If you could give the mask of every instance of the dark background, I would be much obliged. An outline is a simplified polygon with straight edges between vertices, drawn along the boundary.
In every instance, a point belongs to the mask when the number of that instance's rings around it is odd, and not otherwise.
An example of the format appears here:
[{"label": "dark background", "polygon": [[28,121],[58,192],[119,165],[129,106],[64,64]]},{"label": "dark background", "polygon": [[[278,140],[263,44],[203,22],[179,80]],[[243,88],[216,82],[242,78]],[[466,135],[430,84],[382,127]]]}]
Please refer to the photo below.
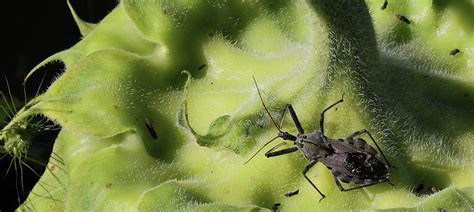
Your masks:
[{"label": "dark background", "polygon": [[[49,56],[72,46],[82,38],[68,8],[66,0],[48,0],[46,1],[4,1],[0,7],[1,29],[0,38],[2,43],[0,59],[1,63],[0,68],[0,91],[8,93],[5,77],[8,79],[14,98],[20,100],[24,99],[22,82],[25,76],[32,68]],[[12,159],[8,154],[0,162],[0,211],[12,211],[24,200],[39,178],[27,168],[23,166],[24,190],[22,192],[20,181],[20,174],[16,172],[13,166],[8,173],[6,173]],[[76,12],[83,20],[97,24],[102,18],[116,6],[118,0],[70,0]],[[41,78],[46,77],[40,89],[42,93],[50,85],[52,81],[65,67],[59,63],[54,63],[44,67],[28,81],[26,91],[28,99],[33,98],[40,84]],[[58,130],[35,134],[30,149],[35,149],[34,153],[37,158],[47,161],[58,132]],[[45,167],[29,162],[28,163],[40,176],[44,171]],[[0,130],[4,125],[6,120],[0,120]]]}]

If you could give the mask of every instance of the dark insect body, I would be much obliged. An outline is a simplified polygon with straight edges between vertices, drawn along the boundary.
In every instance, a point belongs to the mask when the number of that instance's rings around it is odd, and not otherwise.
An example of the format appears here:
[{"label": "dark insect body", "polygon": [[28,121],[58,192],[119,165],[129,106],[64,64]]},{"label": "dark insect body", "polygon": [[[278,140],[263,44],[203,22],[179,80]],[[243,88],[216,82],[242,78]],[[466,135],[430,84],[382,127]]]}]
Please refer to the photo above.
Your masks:
[{"label": "dark insect body", "polygon": [[411,23],[409,19],[406,17],[402,15],[398,14],[395,16],[401,21],[407,24],[410,24]]},{"label": "dark insect body", "polygon": [[[384,182],[389,182],[389,167],[393,167],[386,159],[384,155],[370,133],[365,129],[353,133],[347,137],[342,139],[334,139],[326,137],[324,133],[324,113],[338,104],[343,102],[343,98],[323,110],[320,114],[320,131],[305,134],[303,129],[293,108],[290,104],[287,104],[282,116],[279,125],[269,112],[260,93],[256,80],[253,78],[262,104],[270,118],[278,130],[278,135],[266,143],[245,163],[249,162],[259,152],[266,146],[277,138],[281,138],[285,140],[289,140],[294,142],[294,146],[284,149],[276,150],[281,146],[286,144],[286,141],[275,146],[265,153],[265,157],[274,157],[295,152],[299,150],[303,152],[303,154],[310,162],[301,173],[312,186],[322,197],[319,201],[326,197],[305,174],[318,162],[322,163],[330,170],[339,189],[344,192],[353,190]],[[296,136],[282,130],[282,124],[287,109],[298,132]],[[363,139],[354,137],[363,134],[367,134],[374,143],[381,154],[380,156],[375,149],[368,144]],[[346,189],[341,185],[340,181],[345,183],[360,184],[362,185]]]},{"label": "dark insect body", "polygon": [[290,197],[298,194],[299,192],[299,190],[297,190],[295,191],[286,193],[285,196],[286,197]]},{"label": "dark insect body", "polygon": [[158,138],[157,134],[152,124],[152,122],[150,122],[146,117],[145,119],[145,123],[146,127],[148,130],[152,138],[155,140]]},{"label": "dark insect body", "polygon": [[450,55],[454,55],[453,56],[460,52],[460,50],[456,48],[450,51]]}]

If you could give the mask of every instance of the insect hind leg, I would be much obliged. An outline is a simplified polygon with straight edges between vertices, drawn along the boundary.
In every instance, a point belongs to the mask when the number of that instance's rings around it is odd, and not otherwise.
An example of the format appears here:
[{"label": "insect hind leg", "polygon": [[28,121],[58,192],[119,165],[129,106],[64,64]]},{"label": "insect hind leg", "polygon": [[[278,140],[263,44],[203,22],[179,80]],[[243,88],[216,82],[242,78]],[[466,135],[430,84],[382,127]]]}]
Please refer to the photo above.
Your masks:
[{"label": "insect hind leg", "polygon": [[359,186],[347,189],[343,187],[338,178],[333,174],[333,179],[334,177],[335,182],[338,187],[340,191],[345,192],[354,190],[359,189],[370,186],[378,184],[385,182],[389,182],[392,186],[393,184],[388,180],[390,179],[384,179],[384,180],[372,183],[366,184]]},{"label": "insect hind leg", "polygon": [[307,176],[307,174],[306,176],[307,172],[319,161],[313,161],[309,164],[308,164],[302,172],[302,173],[305,178],[313,187],[313,188],[317,190],[317,192],[323,197],[318,201],[321,202],[325,197],[325,196],[314,184]]},{"label": "insect hind leg", "polygon": [[358,131],[357,131],[347,137],[348,139],[352,139],[356,136],[361,135],[365,133],[368,134],[370,138],[373,142],[378,150],[381,154],[388,166],[396,169],[398,168],[394,166],[389,163],[389,162],[382,151],[377,143],[371,134],[367,129],[363,129]]}]

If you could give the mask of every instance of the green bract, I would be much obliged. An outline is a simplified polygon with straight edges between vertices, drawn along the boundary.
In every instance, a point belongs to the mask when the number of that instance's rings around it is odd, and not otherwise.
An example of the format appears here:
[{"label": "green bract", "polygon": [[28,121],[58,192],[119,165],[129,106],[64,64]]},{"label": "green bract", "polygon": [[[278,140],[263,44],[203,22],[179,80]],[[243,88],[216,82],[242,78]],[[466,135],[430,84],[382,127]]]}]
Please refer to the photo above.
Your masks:
[{"label": "green bract", "polygon": [[[124,0],[99,24],[84,23],[72,12],[84,38],[73,47],[50,57],[37,67],[58,59],[66,65],[66,71],[49,88],[18,115],[14,122],[36,113],[41,113],[60,124],[62,129],[54,148],[54,154],[44,174],[20,209],[83,211],[88,210],[141,210],[252,211],[270,209],[274,203],[281,203],[280,209],[291,211],[369,209],[449,209],[471,210],[474,200],[474,148],[474,105],[473,4],[466,1],[421,1],[415,4],[404,1],[390,1],[386,10],[380,10],[383,1],[278,1],[270,0],[248,1],[179,1]],[[345,102],[326,114],[325,134],[333,138],[341,138],[361,129],[370,129],[390,162],[399,169],[390,169],[392,186],[385,183],[349,192],[340,192],[327,168],[320,163],[309,172],[309,176],[327,197],[320,203],[318,194],[300,174],[308,162],[300,153],[266,159],[262,152],[247,164],[242,164],[277,132],[262,106],[251,76],[256,78],[264,100],[274,117],[278,117],[287,102],[293,105],[307,133],[319,129],[319,112],[345,95]],[[440,192],[433,194],[424,189],[420,195],[412,190],[421,183],[439,188]],[[146,119],[151,122],[159,138],[152,138],[145,124]],[[284,123],[284,129],[292,133],[297,132],[288,117]],[[398,20],[397,14],[408,17],[410,25]],[[283,194],[297,189],[299,194],[289,198]],[[462,51],[453,56],[448,53],[456,47]],[[1,138],[7,142],[14,137],[4,133]],[[186,69],[192,78],[182,73]]]}]

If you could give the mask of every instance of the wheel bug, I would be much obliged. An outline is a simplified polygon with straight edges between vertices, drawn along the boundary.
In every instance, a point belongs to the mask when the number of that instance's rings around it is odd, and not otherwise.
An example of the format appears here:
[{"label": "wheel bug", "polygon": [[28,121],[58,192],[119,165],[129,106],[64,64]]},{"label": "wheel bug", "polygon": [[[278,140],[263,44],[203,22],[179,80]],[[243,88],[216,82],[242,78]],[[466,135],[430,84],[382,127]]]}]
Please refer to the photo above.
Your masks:
[{"label": "wheel bug", "polygon": [[[287,143],[283,142],[273,147],[265,153],[266,158],[273,157],[291,153],[301,150],[303,154],[310,162],[301,173],[305,178],[322,197],[319,201],[326,197],[308,177],[306,174],[317,162],[323,163],[331,172],[339,190],[345,192],[377,184],[384,182],[388,182],[393,185],[389,180],[389,167],[395,167],[390,164],[377,144],[370,133],[365,129],[357,131],[345,138],[341,139],[334,139],[326,137],[324,133],[324,113],[343,101],[344,94],[341,99],[323,110],[320,114],[320,131],[305,134],[294,109],[291,104],[287,104],[282,114],[279,125],[274,119],[265,105],[256,81],[254,76],[253,79],[263,107],[275,126],[278,130],[278,135],[266,143],[248,160],[244,164],[248,163],[255,156],[266,146],[278,138],[295,142],[293,147],[277,150],[281,146]],[[282,126],[285,114],[287,109],[298,132],[296,136],[282,130]],[[354,137],[363,134],[367,134],[374,143],[381,154],[383,161],[375,149],[366,143],[364,139]],[[361,184],[361,186],[345,189],[339,181],[346,183]]]}]

